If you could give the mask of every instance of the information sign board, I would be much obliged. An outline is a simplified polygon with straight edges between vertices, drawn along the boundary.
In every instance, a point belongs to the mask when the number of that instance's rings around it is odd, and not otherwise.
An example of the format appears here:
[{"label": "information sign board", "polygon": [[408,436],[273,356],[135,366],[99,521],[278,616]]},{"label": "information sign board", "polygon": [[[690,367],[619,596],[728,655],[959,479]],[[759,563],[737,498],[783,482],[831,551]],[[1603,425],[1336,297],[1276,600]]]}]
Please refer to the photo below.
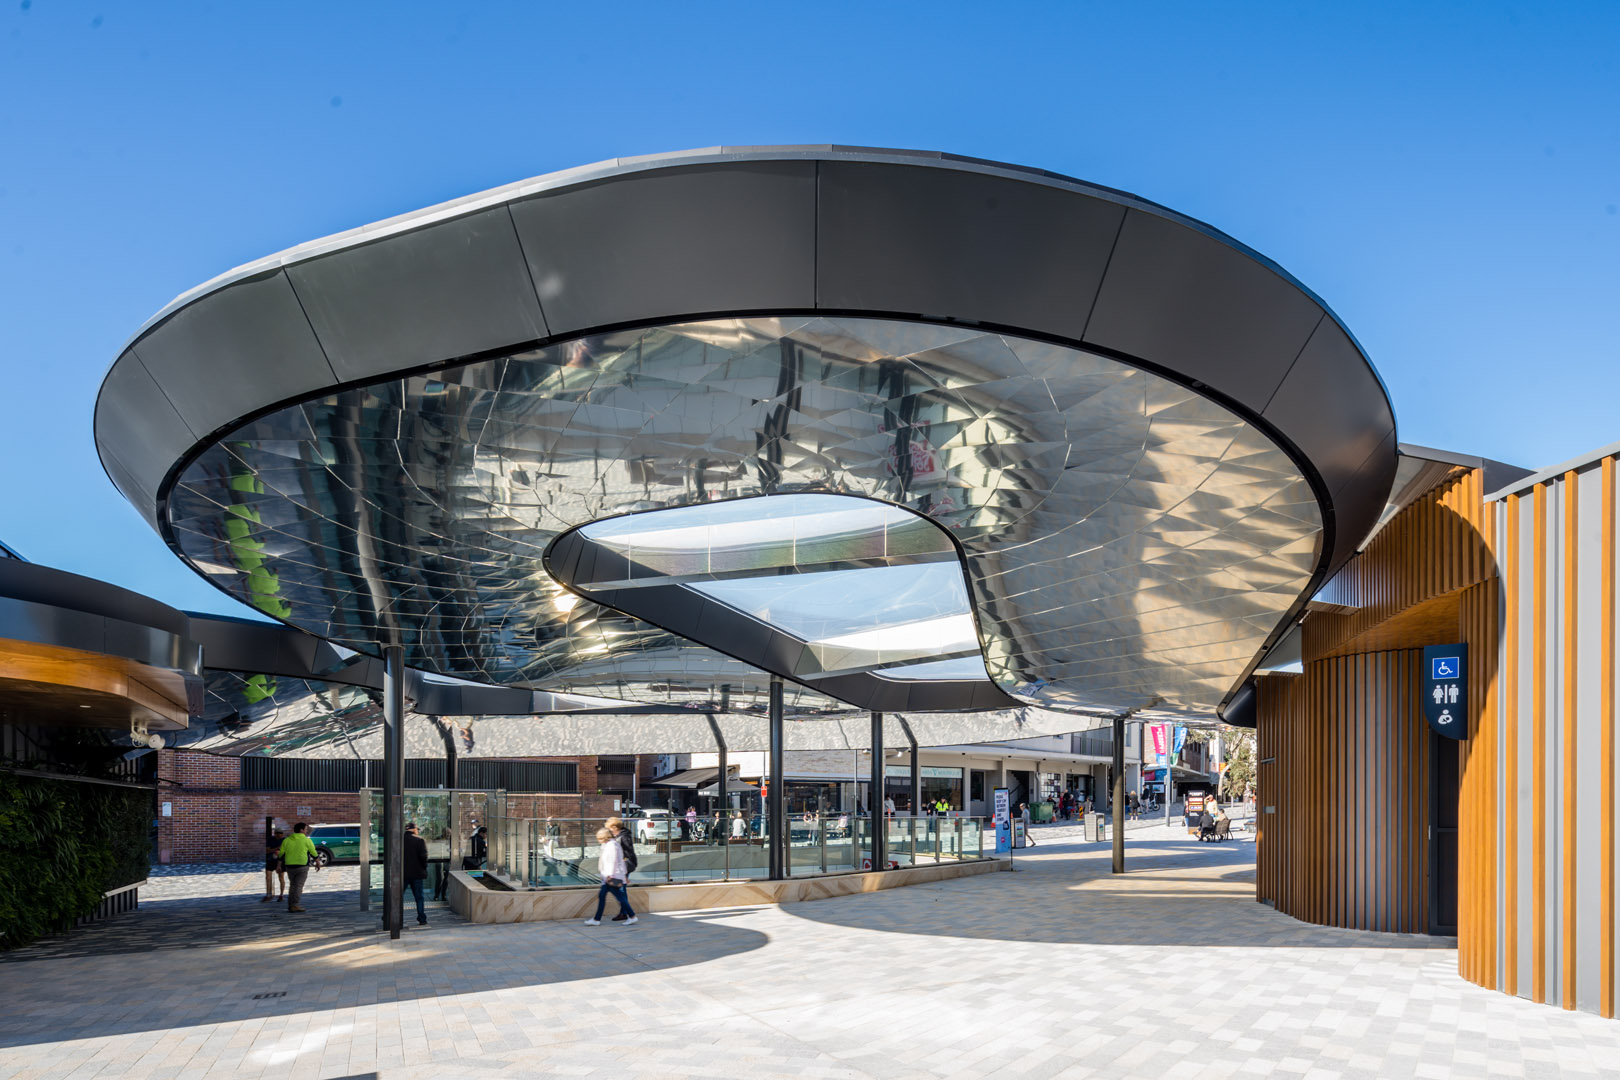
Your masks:
[{"label": "information sign board", "polygon": [[1423,708],[1431,728],[1443,737],[1459,741],[1466,740],[1468,732],[1467,671],[1467,644],[1428,646],[1423,649],[1422,672]]},{"label": "information sign board", "polygon": [[1012,847],[1009,789],[1002,787],[993,789],[993,817],[995,832],[995,854],[1009,854]]}]

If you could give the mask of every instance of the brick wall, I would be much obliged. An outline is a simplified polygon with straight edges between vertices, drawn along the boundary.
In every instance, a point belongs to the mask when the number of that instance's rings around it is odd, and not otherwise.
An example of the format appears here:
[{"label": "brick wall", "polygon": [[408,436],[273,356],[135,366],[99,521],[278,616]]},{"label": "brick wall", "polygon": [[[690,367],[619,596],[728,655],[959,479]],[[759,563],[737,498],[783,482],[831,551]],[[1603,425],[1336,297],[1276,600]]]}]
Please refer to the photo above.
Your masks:
[{"label": "brick wall", "polygon": [[[158,863],[192,863],[255,860],[262,859],[265,817],[273,817],[275,827],[287,832],[300,819],[311,824],[357,822],[361,816],[358,793],[243,792],[240,787],[241,769],[239,759],[186,751],[164,750],[158,752],[159,804],[168,806],[169,813],[158,817]],[[510,796],[509,812],[516,816],[575,818],[581,814],[581,795],[554,793]],[[594,793],[596,786],[595,758],[544,758],[539,760],[578,762],[581,791]],[[614,813],[613,797],[590,794],[583,796],[584,816],[600,820]]]}]

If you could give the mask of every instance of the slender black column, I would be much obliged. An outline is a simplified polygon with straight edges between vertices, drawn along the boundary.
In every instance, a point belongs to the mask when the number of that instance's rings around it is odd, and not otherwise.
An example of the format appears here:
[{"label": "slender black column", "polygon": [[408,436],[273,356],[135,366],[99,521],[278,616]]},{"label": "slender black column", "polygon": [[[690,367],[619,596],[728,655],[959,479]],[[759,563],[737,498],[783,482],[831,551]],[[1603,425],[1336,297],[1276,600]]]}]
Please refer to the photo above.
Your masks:
[{"label": "slender black column", "polygon": [[403,921],[403,807],[404,767],[403,744],[404,678],[403,646],[391,645],[384,648],[384,838],[384,921],[391,938],[400,938]]},{"label": "slender black column", "polygon": [[872,826],[872,865],[874,870],[886,869],[887,864],[886,842],[887,838],[887,823],[884,813],[885,781],[883,713],[874,711],[871,715],[871,766],[869,804]]},{"label": "slender black column", "polygon": [[769,792],[767,800],[768,870],[770,880],[782,880],[786,877],[787,828],[785,811],[783,685],[779,677],[772,675],[769,690]]},{"label": "slender black column", "polygon": [[[720,812],[719,819],[720,838],[719,842],[723,849],[728,849],[731,825],[729,812],[729,791],[728,748],[715,716],[710,712],[707,719],[717,746],[719,776],[717,780],[717,804]],[[724,850],[725,860],[723,864],[729,871],[729,850]]]},{"label": "slender black column", "polygon": [[1125,719],[1123,715],[1113,719],[1112,794],[1112,873],[1124,873],[1124,845],[1126,810],[1126,789],[1124,765]]},{"label": "slender black column", "polygon": [[911,812],[913,817],[919,816],[921,812],[921,801],[920,762],[918,742],[907,721],[902,717],[899,722],[909,741],[910,751],[909,765],[910,773],[909,779]]}]

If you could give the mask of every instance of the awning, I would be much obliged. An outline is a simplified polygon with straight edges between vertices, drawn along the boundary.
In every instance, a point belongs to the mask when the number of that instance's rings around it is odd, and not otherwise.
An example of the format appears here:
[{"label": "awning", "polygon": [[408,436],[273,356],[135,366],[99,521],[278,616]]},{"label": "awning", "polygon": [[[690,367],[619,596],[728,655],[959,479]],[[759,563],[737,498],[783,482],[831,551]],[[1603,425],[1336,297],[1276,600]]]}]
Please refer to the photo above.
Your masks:
[{"label": "awning", "polygon": [[646,786],[653,787],[694,788],[707,784],[713,784],[718,776],[718,768],[683,770],[682,771],[649,781]]},{"label": "awning", "polygon": [[[753,793],[758,791],[756,786],[735,776],[731,776],[727,785],[727,793]],[[716,777],[716,782],[698,790],[697,794],[701,796],[715,796],[718,792],[719,785]]]}]

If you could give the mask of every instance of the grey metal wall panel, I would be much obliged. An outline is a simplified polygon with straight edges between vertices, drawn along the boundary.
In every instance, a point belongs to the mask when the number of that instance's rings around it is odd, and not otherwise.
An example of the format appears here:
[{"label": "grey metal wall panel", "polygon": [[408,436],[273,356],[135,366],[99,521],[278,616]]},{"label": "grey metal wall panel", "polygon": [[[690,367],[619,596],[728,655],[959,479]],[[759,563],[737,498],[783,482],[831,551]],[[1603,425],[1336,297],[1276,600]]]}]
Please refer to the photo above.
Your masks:
[{"label": "grey metal wall panel", "polygon": [[864,309],[1005,324],[1080,340],[1126,209],[1118,204],[1038,184],[971,172],[888,164],[830,161],[820,165],[816,302],[821,308]]},{"label": "grey metal wall panel", "polygon": [[1367,393],[1369,378],[1367,365],[1359,349],[1336,321],[1324,315],[1264,411],[1264,418],[1285,429],[1316,465],[1331,492],[1337,492],[1358,473],[1383,440],[1394,437],[1394,416],[1385,401],[1374,416],[1322,407],[1324,402],[1354,400]]},{"label": "grey metal wall panel", "polygon": [[1563,654],[1563,597],[1564,494],[1560,486],[1549,486],[1547,500],[1546,557],[1547,561],[1545,707],[1545,774],[1544,809],[1546,826],[1544,890],[1545,972],[1546,995],[1548,1004],[1562,1004],[1562,922],[1564,846],[1563,789],[1563,686],[1561,658]]},{"label": "grey metal wall panel", "polygon": [[1534,618],[1533,589],[1535,517],[1533,499],[1521,500],[1519,512],[1519,564],[1517,578],[1520,590],[1518,643],[1519,659],[1517,676],[1518,700],[1517,790],[1514,800],[1517,840],[1517,896],[1518,994],[1527,998],[1532,996],[1534,964],[1533,937],[1540,930],[1533,924],[1534,908],[1534,745],[1534,677],[1533,650]]},{"label": "grey metal wall panel", "polygon": [[313,392],[334,382],[332,372],[285,274],[280,271],[240,282],[212,294],[206,302],[185,306],[134,345],[136,353],[190,427],[199,436],[212,432],[269,403]]},{"label": "grey metal wall panel", "polygon": [[[1512,808],[1515,793],[1508,790],[1505,763],[1518,748],[1508,746],[1506,712],[1516,706],[1516,698],[1510,699],[1517,686],[1517,673],[1507,667],[1506,632],[1498,635],[1497,665],[1498,677],[1498,719],[1495,736],[1496,747],[1495,796],[1492,806]],[[1507,887],[1506,883],[1507,849],[1507,814],[1494,814],[1495,868],[1496,913],[1495,940],[1497,989],[1506,990],[1507,925]],[[1503,585],[1498,591],[1498,623],[1506,630],[1506,579],[1501,573],[1505,570],[1508,532],[1505,503],[1487,505],[1487,512],[1495,512],[1492,527],[1496,539],[1495,550],[1498,554],[1499,578]]]},{"label": "grey metal wall panel", "polygon": [[1205,372],[1209,384],[1257,412],[1264,411],[1324,313],[1300,288],[1229,245],[1164,217],[1133,210],[1126,215],[1084,337],[1084,342],[1151,360],[1196,377]]},{"label": "grey metal wall panel", "polygon": [[1599,1006],[1600,892],[1601,866],[1600,822],[1607,809],[1600,799],[1601,772],[1600,681],[1601,638],[1600,579],[1602,537],[1600,471],[1589,470],[1578,478],[1577,640],[1576,645],[1577,680],[1576,753],[1577,775],[1566,779],[1576,784],[1578,829],[1575,850],[1565,855],[1576,860],[1577,1008],[1595,1012]]},{"label": "grey metal wall panel", "polygon": [[671,168],[537,196],[509,206],[552,335],[625,321],[710,312],[809,309],[815,304],[815,161],[776,161]]},{"label": "grey metal wall panel", "polygon": [[[1620,903],[1616,903],[1613,915],[1614,924],[1612,941],[1620,942]],[[1615,775],[1620,776],[1620,739],[1615,739],[1614,757]],[[1620,634],[1616,634],[1614,646],[1614,658],[1616,662],[1616,670],[1620,672]],[[1616,963],[1614,979],[1615,983],[1616,1000],[1620,1000],[1620,963]],[[1615,522],[1618,536],[1620,534],[1620,499],[1616,499]],[[1601,501],[1594,507],[1594,516],[1601,514]],[[1615,812],[1615,807],[1607,807],[1606,812],[1611,814]],[[1620,562],[1620,552],[1617,552],[1617,562]],[[1597,580],[1601,588],[1601,576]],[[1595,573],[1601,573],[1601,567]],[[1620,565],[1615,568],[1620,572]]]},{"label": "grey metal wall panel", "polygon": [[545,337],[547,328],[528,276],[524,256],[506,208],[497,208],[446,221],[378,243],[357,246],[291,266],[286,271],[337,377],[345,382]]}]

